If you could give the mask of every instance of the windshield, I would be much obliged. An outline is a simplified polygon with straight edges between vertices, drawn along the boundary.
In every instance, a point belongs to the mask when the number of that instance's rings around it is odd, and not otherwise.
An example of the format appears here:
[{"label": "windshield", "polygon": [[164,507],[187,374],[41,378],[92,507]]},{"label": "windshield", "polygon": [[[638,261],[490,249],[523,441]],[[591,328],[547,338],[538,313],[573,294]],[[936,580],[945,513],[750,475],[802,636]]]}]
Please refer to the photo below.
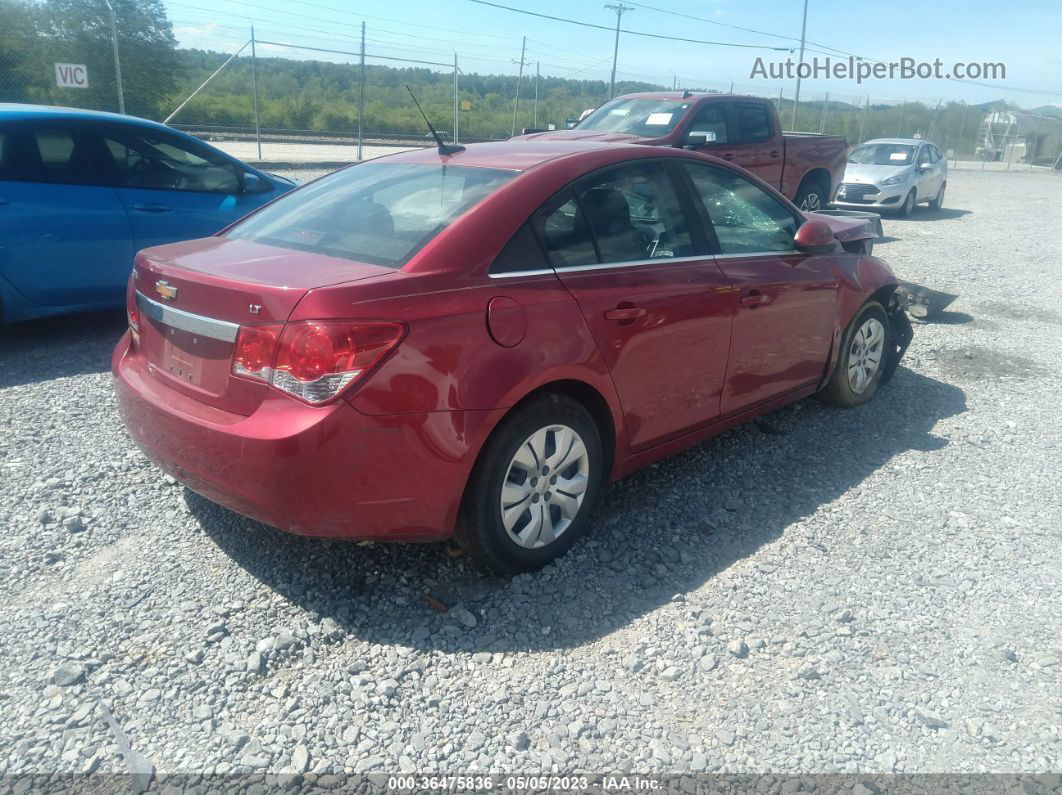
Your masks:
[{"label": "windshield", "polygon": [[912,164],[915,151],[915,146],[903,144],[882,144],[866,144],[853,148],[848,157],[848,162],[854,164],[903,166]]},{"label": "windshield", "polygon": [[226,233],[227,237],[398,268],[463,213],[518,174],[514,171],[428,164],[367,163],[338,171],[284,196],[242,222]]},{"label": "windshield", "polygon": [[644,99],[632,98],[614,100],[605,104],[576,125],[576,129],[623,133],[647,137],[656,137],[665,135],[674,129],[689,107],[691,102],[672,99]]}]

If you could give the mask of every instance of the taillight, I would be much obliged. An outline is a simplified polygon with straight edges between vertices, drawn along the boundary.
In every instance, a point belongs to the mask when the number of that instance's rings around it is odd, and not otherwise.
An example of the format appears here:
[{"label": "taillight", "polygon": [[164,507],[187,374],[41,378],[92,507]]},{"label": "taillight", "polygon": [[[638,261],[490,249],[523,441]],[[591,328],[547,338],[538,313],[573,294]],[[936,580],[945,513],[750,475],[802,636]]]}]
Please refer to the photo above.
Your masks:
[{"label": "taillight", "polygon": [[127,319],[132,338],[135,344],[139,346],[140,338],[140,314],[137,302],[135,285],[131,277],[127,286]]},{"label": "taillight", "polygon": [[334,398],[374,365],[401,340],[405,328],[399,323],[371,321],[300,321],[292,323],[241,327],[237,337],[233,358],[233,373],[269,382],[275,387],[311,404],[322,404]]},{"label": "taillight", "polygon": [[254,378],[268,382],[270,377],[270,369],[274,356],[278,339],[283,328],[283,324],[243,326],[239,329],[234,348],[232,370],[234,374]]}]

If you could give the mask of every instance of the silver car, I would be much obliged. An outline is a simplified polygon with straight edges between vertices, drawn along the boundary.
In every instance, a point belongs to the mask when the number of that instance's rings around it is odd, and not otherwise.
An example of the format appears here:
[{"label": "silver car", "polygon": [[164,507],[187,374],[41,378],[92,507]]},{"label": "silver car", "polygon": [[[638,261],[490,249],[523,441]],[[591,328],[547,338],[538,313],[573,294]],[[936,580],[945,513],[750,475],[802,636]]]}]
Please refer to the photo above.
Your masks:
[{"label": "silver car", "polygon": [[928,203],[932,209],[941,209],[947,182],[947,162],[936,146],[922,139],[874,139],[855,147],[849,153],[845,173],[836,195],[834,203],[837,207],[866,208],[877,212],[894,211],[903,216],[909,216],[917,203]]}]

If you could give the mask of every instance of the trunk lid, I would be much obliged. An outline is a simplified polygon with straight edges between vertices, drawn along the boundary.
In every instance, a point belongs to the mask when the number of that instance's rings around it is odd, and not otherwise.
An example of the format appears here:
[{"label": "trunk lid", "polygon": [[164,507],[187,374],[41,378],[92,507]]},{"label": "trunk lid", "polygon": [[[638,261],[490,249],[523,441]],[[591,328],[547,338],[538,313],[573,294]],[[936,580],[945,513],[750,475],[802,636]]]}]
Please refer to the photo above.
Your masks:
[{"label": "trunk lid", "polygon": [[152,376],[168,386],[216,408],[248,416],[258,407],[268,387],[263,382],[231,375],[232,355],[237,332],[241,325],[285,322],[299,301],[310,289],[395,274],[391,268],[240,240],[209,238],[146,249],[135,258],[134,279],[140,313],[140,348],[147,359]]}]

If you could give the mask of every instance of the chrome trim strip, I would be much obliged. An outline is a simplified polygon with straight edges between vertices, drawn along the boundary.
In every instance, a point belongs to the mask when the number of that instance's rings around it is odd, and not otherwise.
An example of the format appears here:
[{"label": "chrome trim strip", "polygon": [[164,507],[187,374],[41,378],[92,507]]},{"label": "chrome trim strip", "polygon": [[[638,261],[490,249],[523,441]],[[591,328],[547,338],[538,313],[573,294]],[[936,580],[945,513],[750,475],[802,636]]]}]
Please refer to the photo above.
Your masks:
[{"label": "chrome trim strip", "polygon": [[493,279],[499,279],[520,277],[527,276],[552,275],[556,272],[552,269],[537,269],[533,270],[518,271],[499,273],[489,273],[488,276]]},{"label": "chrome trim strip", "polygon": [[772,251],[746,252],[731,254],[718,254],[714,255],[716,259],[732,259],[746,257],[784,256],[790,256],[802,254],[804,253],[794,249],[789,251]]},{"label": "chrome trim strip", "polygon": [[227,342],[235,342],[240,325],[191,313],[157,302],[137,291],[136,296],[138,306],[143,314],[158,322],[177,329],[209,338]]}]

